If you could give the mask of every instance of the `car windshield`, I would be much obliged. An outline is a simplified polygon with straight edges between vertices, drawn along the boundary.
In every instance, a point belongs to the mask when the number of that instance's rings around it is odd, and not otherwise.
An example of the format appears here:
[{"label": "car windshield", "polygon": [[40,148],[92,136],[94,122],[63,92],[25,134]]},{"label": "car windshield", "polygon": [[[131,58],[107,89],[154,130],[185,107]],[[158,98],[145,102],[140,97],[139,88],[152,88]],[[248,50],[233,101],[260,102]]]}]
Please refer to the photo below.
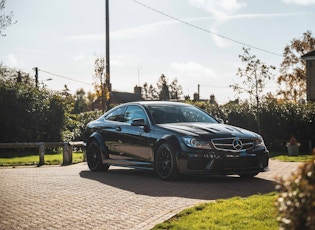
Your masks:
[{"label": "car windshield", "polygon": [[159,105],[151,105],[153,106],[148,106],[149,112],[153,118],[154,122],[157,124],[173,123],[190,122],[203,122],[218,123],[215,119],[203,111],[193,106],[181,106]]}]

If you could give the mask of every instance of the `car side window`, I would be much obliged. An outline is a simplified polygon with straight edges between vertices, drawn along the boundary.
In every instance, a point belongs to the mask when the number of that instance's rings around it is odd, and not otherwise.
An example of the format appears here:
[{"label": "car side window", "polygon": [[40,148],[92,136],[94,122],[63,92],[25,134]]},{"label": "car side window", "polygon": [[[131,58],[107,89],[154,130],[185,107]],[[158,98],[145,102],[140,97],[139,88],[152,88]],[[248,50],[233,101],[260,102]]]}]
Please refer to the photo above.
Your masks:
[{"label": "car side window", "polygon": [[144,119],[145,121],[147,120],[146,115],[144,111],[141,107],[133,105],[127,107],[124,118],[125,122],[130,123],[131,123],[133,119]]},{"label": "car side window", "polygon": [[119,108],[118,108],[114,110],[107,115],[106,115],[105,119],[108,120],[113,121],[117,121],[121,122],[124,121],[124,113],[125,107],[121,107]]}]

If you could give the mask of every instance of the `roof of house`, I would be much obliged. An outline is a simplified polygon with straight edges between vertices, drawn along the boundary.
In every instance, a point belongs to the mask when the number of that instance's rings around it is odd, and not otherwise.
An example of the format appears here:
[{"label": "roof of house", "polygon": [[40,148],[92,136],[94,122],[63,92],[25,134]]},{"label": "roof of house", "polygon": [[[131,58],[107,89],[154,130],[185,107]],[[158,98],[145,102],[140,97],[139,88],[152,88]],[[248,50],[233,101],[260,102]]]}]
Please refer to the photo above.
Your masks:
[{"label": "roof of house", "polygon": [[315,50],[311,51],[312,52],[307,53],[301,57],[303,60],[315,60]]},{"label": "roof of house", "polygon": [[139,95],[134,93],[125,92],[121,92],[113,91],[111,93],[111,98],[110,100],[111,104],[119,104],[128,102],[137,101],[141,101],[145,100]]}]

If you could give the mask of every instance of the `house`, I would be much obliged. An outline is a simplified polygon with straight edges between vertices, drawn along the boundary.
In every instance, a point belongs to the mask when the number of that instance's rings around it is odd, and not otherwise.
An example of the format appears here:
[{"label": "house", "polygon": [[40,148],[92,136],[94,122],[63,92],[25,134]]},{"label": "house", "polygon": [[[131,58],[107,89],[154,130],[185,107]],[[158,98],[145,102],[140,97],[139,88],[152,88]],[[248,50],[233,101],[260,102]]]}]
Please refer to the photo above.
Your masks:
[{"label": "house", "polygon": [[310,101],[315,102],[315,50],[314,50],[302,56],[301,58],[306,61],[306,85],[307,97],[307,101]]},{"label": "house", "polygon": [[[136,101],[142,101],[144,100],[141,95],[141,87],[135,86],[134,89],[134,93],[126,92],[122,92],[114,91],[110,92],[110,103],[111,107],[124,103]],[[102,110],[103,106],[102,105],[102,98],[100,97],[93,102],[91,110]]]}]

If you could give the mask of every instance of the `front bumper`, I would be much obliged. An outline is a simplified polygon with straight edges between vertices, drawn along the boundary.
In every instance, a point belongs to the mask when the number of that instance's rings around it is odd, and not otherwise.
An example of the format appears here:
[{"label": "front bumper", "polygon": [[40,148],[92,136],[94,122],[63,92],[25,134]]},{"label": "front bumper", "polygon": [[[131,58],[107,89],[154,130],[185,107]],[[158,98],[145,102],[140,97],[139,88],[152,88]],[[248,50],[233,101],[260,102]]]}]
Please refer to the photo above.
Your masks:
[{"label": "front bumper", "polygon": [[182,152],[178,159],[178,163],[179,169],[181,173],[191,173],[214,174],[228,175],[237,174],[256,173],[269,171],[268,162],[269,164],[269,152],[264,148],[254,150],[235,153],[234,152],[220,151],[199,151],[192,153]]}]

